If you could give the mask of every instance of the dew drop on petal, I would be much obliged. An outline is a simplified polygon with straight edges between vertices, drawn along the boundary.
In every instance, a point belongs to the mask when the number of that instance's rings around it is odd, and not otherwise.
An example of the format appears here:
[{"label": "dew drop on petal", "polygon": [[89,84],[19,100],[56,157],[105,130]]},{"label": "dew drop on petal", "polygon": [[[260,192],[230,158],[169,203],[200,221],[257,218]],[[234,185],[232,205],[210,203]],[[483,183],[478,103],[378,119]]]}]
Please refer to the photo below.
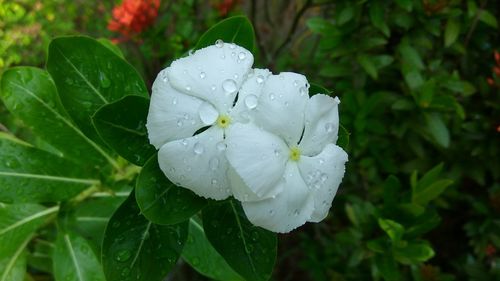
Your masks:
[{"label": "dew drop on petal", "polygon": [[191,86],[187,86],[185,87],[186,91],[191,91]]},{"label": "dew drop on petal", "polygon": [[275,99],[275,95],[273,93],[269,93],[268,97],[269,97],[270,100],[274,100]]},{"label": "dew drop on petal", "polygon": [[216,90],[216,86],[214,85],[212,85],[211,88],[212,91],[215,91]]},{"label": "dew drop on petal", "polygon": [[210,125],[214,123],[217,119],[219,114],[218,113],[210,103],[204,102],[200,107],[198,111],[201,121],[206,125]]},{"label": "dew drop on petal", "polygon": [[177,122],[177,126],[180,127],[184,126],[183,125],[183,123],[181,119],[180,118]]},{"label": "dew drop on petal", "polygon": [[176,105],[178,101],[177,102],[177,98],[175,98],[172,100],[172,104],[175,105]]},{"label": "dew drop on petal", "polygon": [[335,125],[332,123],[326,123],[325,126],[325,131],[328,133],[330,133],[334,131]]},{"label": "dew drop on petal", "polygon": [[222,140],[221,142],[218,142],[216,146],[216,147],[219,151],[223,151],[226,150],[227,147],[226,142],[225,144]]},{"label": "dew drop on petal", "polygon": [[225,45],[224,44],[223,40],[219,39],[217,40],[216,40],[215,45],[217,48],[221,48]]},{"label": "dew drop on petal", "polygon": [[240,60],[244,60],[246,58],[246,54],[244,52],[240,52],[238,55],[238,57]]},{"label": "dew drop on petal", "polygon": [[324,164],[324,159],[322,158],[321,157],[318,161],[319,164]]},{"label": "dew drop on petal", "polygon": [[251,94],[246,97],[244,102],[248,109],[254,109],[256,106],[257,108],[258,100],[257,96]]},{"label": "dew drop on petal", "polygon": [[294,80],[293,84],[296,88],[298,85],[298,81],[296,80]]},{"label": "dew drop on petal", "polygon": [[211,182],[211,183],[213,186],[217,185],[217,180],[216,179],[212,179]]},{"label": "dew drop on petal", "polygon": [[187,146],[188,144],[188,143],[187,139],[183,139],[181,142],[183,146]]},{"label": "dew drop on petal", "polygon": [[202,80],[203,79],[206,77],[206,73],[204,72],[200,72],[199,76]]},{"label": "dew drop on petal", "polygon": [[203,153],[204,152],[204,148],[202,144],[198,142],[198,143],[195,144],[193,150],[195,154],[199,155]]},{"label": "dew drop on petal", "polygon": [[210,169],[213,171],[217,170],[219,166],[219,159],[216,157],[214,157],[210,159],[209,164]]},{"label": "dew drop on petal", "polygon": [[116,260],[120,262],[124,262],[131,258],[132,253],[128,250],[121,250],[119,251],[118,251],[115,257]]},{"label": "dew drop on petal", "polygon": [[231,79],[228,79],[224,81],[223,80],[222,87],[226,94],[231,94],[235,92],[236,92],[237,88],[236,86],[236,82],[235,81]]},{"label": "dew drop on petal", "polygon": [[262,75],[258,75],[256,78],[256,80],[258,84],[262,84],[264,81],[264,77]]},{"label": "dew drop on petal", "polygon": [[235,49],[236,45],[233,43],[232,42],[229,46],[230,49]]},{"label": "dew drop on petal", "polygon": [[299,90],[300,96],[303,96],[307,94],[307,89],[305,87],[301,87]]}]

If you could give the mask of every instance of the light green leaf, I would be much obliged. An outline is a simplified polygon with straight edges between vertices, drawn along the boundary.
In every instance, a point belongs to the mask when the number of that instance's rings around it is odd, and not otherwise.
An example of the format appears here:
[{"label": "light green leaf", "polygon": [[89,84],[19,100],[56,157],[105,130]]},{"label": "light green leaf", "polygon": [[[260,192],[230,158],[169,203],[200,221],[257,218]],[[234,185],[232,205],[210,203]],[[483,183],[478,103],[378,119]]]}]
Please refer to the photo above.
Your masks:
[{"label": "light green leaf", "polygon": [[453,181],[451,180],[445,179],[443,180],[439,180],[429,185],[424,188],[420,188],[412,193],[412,202],[416,204],[424,205],[436,198],[442,193],[443,193],[446,188],[447,187],[453,183]]},{"label": "light green leaf", "polygon": [[493,14],[486,10],[481,10],[480,13],[481,13],[479,17],[480,20],[490,26],[494,28],[498,28],[498,23],[496,18]]},{"label": "light green leaf", "polygon": [[0,254],[0,281],[23,281],[26,273],[26,256],[25,249],[28,243],[31,239],[31,235],[25,239],[25,241],[18,245],[16,251],[8,255]]},{"label": "light green leaf", "polygon": [[125,59],[123,54],[120,48],[115,44],[108,39],[106,38],[98,38],[97,41],[109,49],[121,58],[124,59]]},{"label": "light green leaf", "polygon": [[450,138],[449,131],[440,115],[436,113],[426,114],[427,129],[435,141],[441,146],[446,148],[448,147],[450,142]]},{"label": "light green leaf", "polygon": [[135,193],[133,190],[127,199],[112,216],[106,228],[102,246],[102,260],[104,272],[108,281],[119,281],[146,280],[150,281],[162,280],[168,273],[175,264],[185,243],[187,236],[188,225],[187,221],[181,224],[165,226],[157,225],[147,220],[140,212],[135,199]]},{"label": "light green leaf", "polygon": [[141,210],[141,213],[149,220],[157,224],[167,225],[180,223],[187,220],[205,206],[207,201],[185,188],[177,186],[168,180],[164,174],[159,168],[157,155],[153,155],[146,163],[136,181],[136,200]]},{"label": "light green leaf", "polygon": [[147,135],[146,122],[150,102],[149,98],[131,95],[103,106],[93,115],[92,121],[99,135],[103,140],[107,144],[121,156],[127,160],[137,165],[141,166],[157,151],[150,143]]},{"label": "light green leaf", "polygon": [[399,262],[407,265],[418,264],[422,263],[428,260],[433,257],[435,253],[430,244],[426,241],[412,241],[407,244],[400,247],[393,247],[394,256]]},{"label": "light green leaf", "polygon": [[444,38],[444,43],[445,47],[449,47],[450,46],[457,40],[458,36],[460,33],[460,23],[456,20],[454,18],[450,18],[447,22],[445,29]]},{"label": "light green leaf", "polygon": [[77,36],[55,38],[50,44],[47,65],[47,69],[56,84],[62,103],[71,117],[87,136],[94,140],[100,141],[91,123],[91,116],[103,105],[118,100],[127,95],[137,95],[148,97],[148,92],[142,79],[135,69],[112,51],[97,41],[88,37]]},{"label": "light green leaf", "polygon": [[399,242],[404,234],[405,229],[402,225],[392,220],[379,218],[378,223],[382,230],[384,230],[391,240],[395,243]]},{"label": "light green leaf", "polygon": [[182,252],[182,258],[200,273],[212,279],[224,281],[228,280],[235,281],[243,281],[244,279],[237,274],[227,263],[223,258],[212,246],[209,242],[200,223],[194,219],[190,219],[188,238]]},{"label": "light green leaf", "polygon": [[103,272],[102,268],[97,257],[89,243],[83,238],[74,233],[71,232],[59,231],[54,251],[52,256],[53,258],[54,275],[57,280],[93,281],[106,281]]},{"label": "light green leaf", "polygon": [[77,175],[84,172],[74,168],[75,164],[57,156],[52,154],[32,147],[27,144],[1,133],[0,134],[0,151],[2,151],[0,158],[0,202],[12,203],[13,202],[55,202],[68,199],[76,195],[86,188],[100,182],[96,179],[87,178]]},{"label": "light green leaf", "polygon": [[245,279],[255,281],[267,280],[270,278],[274,265],[276,257],[276,234],[255,226],[247,220],[240,205],[232,200],[219,201],[203,209],[202,214],[203,224],[206,236],[212,245],[233,269]]},{"label": "light green leaf", "polygon": [[251,52],[254,52],[255,48],[255,36],[253,27],[250,21],[244,16],[235,16],[223,20],[213,26],[202,35],[194,48],[196,50],[212,45],[219,39],[225,42],[231,42],[245,48]]},{"label": "light green leaf", "polygon": [[57,93],[56,87],[47,72],[43,70],[31,67],[17,67],[8,70],[2,75],[0,96],[9,110],[33,130],[38,136],[61,152],[67,158],[80,163],[85,163],[87,166],[101,164],[106,159],[113,162],[111,158],[100,146],[83,134],[79,128],[73,122],[63,107]]}]

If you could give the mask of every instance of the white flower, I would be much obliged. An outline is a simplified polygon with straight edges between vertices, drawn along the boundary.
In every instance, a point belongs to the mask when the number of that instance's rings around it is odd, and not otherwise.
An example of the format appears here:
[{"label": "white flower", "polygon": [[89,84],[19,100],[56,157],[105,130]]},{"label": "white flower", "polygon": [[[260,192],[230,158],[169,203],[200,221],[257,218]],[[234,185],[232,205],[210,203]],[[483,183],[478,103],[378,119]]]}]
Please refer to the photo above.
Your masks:
[{"label": "white flower", "polygon": [[341,148],[335,145],[338,132],[338,100],[318,93],[309,99],[307,81],[304,76],[293,73],[282,73],[278,75],[271,75],[263,84],[262,92],[259,96],[253,115],[253,122],[236,124],[227,131],[228,147],[225,154],[231,166],[228,173],[234,196],[240,201],[249,220],[254,224],[275,232],[289,232],[307,221],[318,222],[325,218],[344,174],[347,155]]},{"label": "white flower", "polygon": [[[257,98],[250,93],[268,72],[263,70],[252,71],[253,57],[249,51],[234,44],[229,44],[219,41],[214,45],[201,49],[187,57],[176,60],[167,68],[160,72],[153,85],[152,94],[147,122],[148,135],[151,143],[159,150],[158,159],[160,167],[170,181],[189,189],[201,196],[220,200],[232,195],[226,175],[228,165],[224,154],[226,149],[225,136],[226,130],[238,122],[246,122],[247,118],[246,110],[253,107],[252,102]],[[238,93],[238,102],[234,102]]]}]

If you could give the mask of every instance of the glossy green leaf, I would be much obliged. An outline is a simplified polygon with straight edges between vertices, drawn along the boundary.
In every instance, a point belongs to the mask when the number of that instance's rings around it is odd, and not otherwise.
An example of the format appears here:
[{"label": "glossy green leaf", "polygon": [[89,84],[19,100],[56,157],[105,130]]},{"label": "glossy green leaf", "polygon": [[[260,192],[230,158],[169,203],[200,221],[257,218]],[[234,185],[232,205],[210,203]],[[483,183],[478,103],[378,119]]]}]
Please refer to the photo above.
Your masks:
[{"label": "glossy green leaf", "polygon": [[460,33],[460,24],[456,19],[452,18],[450,18],[447,22],[444,33],[444,43],[445,47],[449,47],[450,46],[457,40],[458,36]]},{"label": "glossy green leaf", "polygon": [[74,166],[75,164],[50,153],[35,148],[10,136],[0,133],[0,151],[2,151],[0,158],[0,202],[12,203],[13,202],[55,202],[73,197],[86,188],[92,185],[98,184],[100,180],[83,177],[78,175],[79,171]]},{"label": "glossy green leaf", "polygon": [[179,256],[187,237],[188,226],[188,222],[175,225],[167,226],[157,225],[149,221],[142,215],[136,203],[135,192],[132,192],[125,202],[121,205],[111,218],[106,228],[105,234],[102,247],[102,259],[104,272],[108,281],[127,281],[136,280],[159,281],[164,280],[164,278],[175,264]]},{"label": "glossy green leaf", "polygon": [[117,152],[121,156],[127,160],[137,165],[141,166],[157,151],[149,142],[147,134],[146,123],[149,107],[149,98],[131,95],[103,106],[93,115],[92,120],[95,127],[99,135],[105,143]]},{"label": "glossy green leaf", "polygon": [[95,140],[99,140],[91,122],[91,116],[103,105],[118,100],[127,95],[137,95],[148,97],[148,92],[142,79],[135,69],[112,51],[94,39],[81,36],[58,37],[50,42],[47,65],[47,69],[56,84],[62,102],[69,114],[86,135]]},{"label": "glossy green leaf", "polygon": [[378,223],[381,229],[384,230],[389,237],[393,242],[397,242],[400,241],[405,231],[404,226],[392,220],[379,218]]},{"label": "glossy green leaf", "polygon": [[255,226],[248,221],[240,205],[236,202],[228,199],[227,201],[217,202],[204,208],[202,212],[203,226],[207,237],[211,244],[234,270],[247,280],[252,280],[257,281],[269,279],[273,269],[276,257],[276,234]]},{"label": "glossy green leaf", "polygon": [[188,239],[182,251],[182,258],[192,267],[200,273],[212,279],[224,281],[228,280],[233,281],[243,281],[244,279],[239,276],[227,263],[219,253],[215,250],[207,239],[201,224],[196,219],[190,219]]},{"label": "glossy green leaf", "polygon": [[30,235],[23,243],[19,244],[13,253],[6,255],[4,253],[0,254],[0,281],[23,281],[26,274],[26,268],[27,264],[26,257],[26,253],[25,249],[31,237]]},{"label": "glossy green leaf", "polygon": [[231,42],[245,48],[251,52],[254,52],[255,46],[255,36],[253,27],[250,21],[244,16],[234,16],[221,21],[213,26],[202,35],[194,48],[196,50],[212,45],[219,39],[225,42]]},{"label": "glossy green leaf", "polygon": [[100,38],[96,40],[120,57],[124,59],[124,56],[120,48],[115,44],[108,39],[106,38]]},{"label": "glossy green leaf", "polygon": [[312,96],[316,94],[323,94],[328,95],[332,94],[332,92],[320,85],[315,83],[311,83],[308,92],[309,92],[309,96]]},{"label": "glossy green leaf", "polygon": [[154,223],[163,225],[176,224],[187,220],[205,206],[207,201],[201,197],[198,196],[189,190],[178,186],[169,181],[159,167],[157,155],[153,155],[145,164],[136,182],[136,199],[142,213],[146,218]]},{"label": "glossy green leaf", "polygon": [[0,259],[11,255],[18,251],[20,245],[27,243],[26,240],[30,238],[38,227],[42,225],[46,221],[47,217],[55,213],[60,209],[57,207],[46,208],[40,205],[32,204],[26,204],[4,205],[0,205]]},{"label": "glossy green leaf", "polygon": [[40,69],[29,67],[18,67],[7,70],[2,76],[0,96],[9,110],[33,130],[38,136],[61,152],[66,157],[78,162],[96,165],[104,161],[111,158],[101,147],[82,133],[80,129],[73,122],[62,105],[57,93],[54,83],[46,71]]},{"label": "glossy green leaf", "polygon": [[426,261],[433,257],[435,253],[430,244],[426,241],[413,241],[400,247],[393,248],[394,256],[400,263],[411,265],[412,264],[418,264]]},{"label": "glossy green leaf", "polygon": [[52,256],[53,260],[53,270],[56,280],[94,281],[106,281],[102,268],[97,257],[89,243],[83,238],[74,233],[63,231],[59,233]]},{"label": "glossy green leaf", "polygon": [[341,124],[340,124],[339,128],[337,144],[340,147],[344,149],[346,149],[349,145],[350,138],[350,134],[345,127]]},{"label": "glossy green leaf", "polygon": [[444,122],[440,114],[434,113],[426,114],[427,128],[430,134],[437,143],[441,146],[446,148],[449,146],[450,140],[450,135],[449,131]]},{"label": "glossy green leaf", "polygon": [[438,197],[441,193],[443,193],[446,188],[454,182],[451,180],[446,179],[444,180],[440,180],[433,183],[423,188],[416,190],[412,193],[412,202],[416,204],[424,205]]}]

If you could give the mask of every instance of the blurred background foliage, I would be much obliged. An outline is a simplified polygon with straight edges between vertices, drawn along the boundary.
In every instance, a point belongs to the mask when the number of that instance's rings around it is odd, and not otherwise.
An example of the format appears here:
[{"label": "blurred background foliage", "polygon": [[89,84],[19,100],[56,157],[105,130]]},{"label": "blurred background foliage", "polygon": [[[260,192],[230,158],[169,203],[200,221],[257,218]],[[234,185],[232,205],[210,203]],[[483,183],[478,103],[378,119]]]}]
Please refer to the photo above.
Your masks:
[{"label": "blurred background foliage", "polygon": [[[163,67],[192,48],[202,33],[219,20],[231,15],[245,14],[254,25],[258,43],[255,66],[279,71],[289,69],[305,74],[310,81],[323,85],[341,98],[341,122],[350,134],[348,149],[350,157],[345,177],[328,218],[321,224],[309,224],[292,233],[281,236],[278,261],[273,280],[500,280],[500,79],[499,2],[484,0],[321,0],[271,1],[259,0],[161,1],[152,21],[138,32],[119,33],[109,30],[108,25],[113,17],[113,10],[121,1],[74,0],[70,1],[0,0],[0,71],[15,65],[44,66],[47,43],[56,36],[80,33],[95,37],[111,39],[125,54],[125,58],[137,68],[149,86]],[[0,129],[30,138],[30,132],[0,105]],[[207,280],[181,262],[172,280]],[[52,280],[35,262],[29,264],[36,280]],[[142,13],[127,16],[141,17]]]}]

